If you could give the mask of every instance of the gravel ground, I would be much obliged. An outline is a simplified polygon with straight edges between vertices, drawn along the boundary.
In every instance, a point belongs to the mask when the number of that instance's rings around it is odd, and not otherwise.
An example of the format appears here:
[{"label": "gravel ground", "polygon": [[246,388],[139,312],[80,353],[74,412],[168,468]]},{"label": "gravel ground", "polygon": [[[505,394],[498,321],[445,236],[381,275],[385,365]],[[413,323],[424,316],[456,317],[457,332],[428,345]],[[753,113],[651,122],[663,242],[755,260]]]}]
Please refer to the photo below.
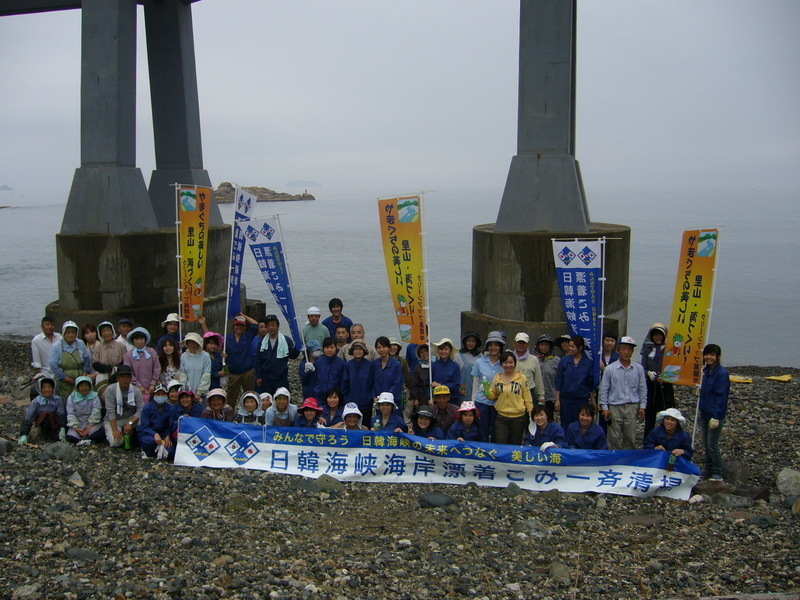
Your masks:
[{"label": "gravel ground", "polygon": [[[778,491],[778,473],[787,466],[800,471],[800,452],[797,445],[800,416],[799,369],[735,367],[730,372],[754,377],[753,385],[734,384],[722,448],[729,470],[725,484],[703,490],[701,502],[548,492],[443,485],[339,483],[252,471],[179,468],[159,461],[142,461],[137,453],[100,446],[72,450],[48,459],[58,448],[0,447],[3,511],[0,527],[0,598],[147,598],[159,599],[274,598],[528,598],[695,598],[720,595],[800,591],[800,505],[796,496]],[[17,387],[30,376],[26,345],[6,343],[0,346],[0,432],[16,437],[28,396]],[[431,492],[446,494],[457,503],[441,508],[420,508],[419,496]],[[693,413],[694,396],[679,388],[678,403],[684,413]],[[769,382],[764,374],[793,374],[791,383]]]}]

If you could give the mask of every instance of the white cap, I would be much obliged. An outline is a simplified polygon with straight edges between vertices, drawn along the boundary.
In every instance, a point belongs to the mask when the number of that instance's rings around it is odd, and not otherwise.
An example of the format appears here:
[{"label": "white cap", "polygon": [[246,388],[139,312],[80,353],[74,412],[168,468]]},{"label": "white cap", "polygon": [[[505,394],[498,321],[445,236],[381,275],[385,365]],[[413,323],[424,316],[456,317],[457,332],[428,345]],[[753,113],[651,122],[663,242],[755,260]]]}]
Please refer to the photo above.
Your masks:
[{"label": "white cap", "polygon": [[395,403],[393,394],[390,392],[382,392],[378,397],[377,403],[390,403],[394,405]]},{"label": "white cap", "polygon": [[279,387],[275,392],[273,396],[273,400],[277,398],[279,396],[285,396],[291,400],[291,395],[288,389],[284,387]]},{"label": "white cap", "polygon": [[631,337],[629,336],[624,336],[620,338],[619,342],[620,346],[622,344],[627,344],[635,347],[637,344],[635,340]]},{"label": "white cap", "polygon": [[307,311],[307,315],[321,315],[321,312],[319,308],[315,306],[311,306]]},{"label": "white cap", "polygon": [[528,334],[523,332],[520,332],[516,334],[515,338],[515,342],[521,341],[529,344],[530,338]]}]

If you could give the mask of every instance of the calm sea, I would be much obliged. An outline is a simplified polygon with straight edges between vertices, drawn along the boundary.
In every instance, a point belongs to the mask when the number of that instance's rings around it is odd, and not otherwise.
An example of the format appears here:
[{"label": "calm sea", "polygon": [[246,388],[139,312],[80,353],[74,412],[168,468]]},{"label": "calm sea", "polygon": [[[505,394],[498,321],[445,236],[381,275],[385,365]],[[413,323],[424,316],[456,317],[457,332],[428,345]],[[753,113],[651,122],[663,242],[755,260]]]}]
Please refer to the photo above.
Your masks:
[{"label": "calm sea", "polygon": [[[714,305],[709,340],[722,345],[725,364],[800,366],[800,324],[795,312],[800,290],[800,248],[798,192],[739,190],[731,192],[593,192],[589,199],[592,220],[630,225],[633,233],[630,285],[629,334],[640,341],[653,321],[668,322],[682,229],[693,227],[722,227]],[[331,190],[323,187],[310,190],[317,201],[258,204],[257,215],[280,214],[298,309],[318,304],[325,312],[331,296],[343,298],[346,315],[365,324],[369,340],[381,334],[397,335],[377,225],[376,197],[416,190]],[[47,195],[2,192],[0,204],[12,207],[0,210],[0,336],[25,341],[35,334],[45,305],[57,297],[54,236],[60,228],[65,204],[48,201]],[[470,308],[471,248],[472,226],[495,221],[501,190],[434,190],[425,194],[424,214],[428,262],[432,337],[459,337],[460,312]],[[249,260],[244,276],[250,298],[264,299],[270,309],[278,312],[254,264]],[[223,218],[231,222],[232,205],[222,205]]]}]

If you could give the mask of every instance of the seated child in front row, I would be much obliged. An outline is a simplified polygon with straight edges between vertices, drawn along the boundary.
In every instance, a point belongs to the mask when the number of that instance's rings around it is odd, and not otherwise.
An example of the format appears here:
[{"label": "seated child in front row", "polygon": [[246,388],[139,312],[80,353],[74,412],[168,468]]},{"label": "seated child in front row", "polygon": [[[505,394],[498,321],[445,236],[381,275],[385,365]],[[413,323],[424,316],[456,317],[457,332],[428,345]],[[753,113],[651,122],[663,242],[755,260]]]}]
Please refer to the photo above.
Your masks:
[{"label": "seated child in front row", "polygon": [[66,414],[63,401],[59,396],[54,394],[56,381],[48,376],[39,380],[37,384],[40,393],[31,402],[27,410],[20,430],[19,445],[24,445],[28,440],[34,425],[39,429],[34,433],[36,437],[46,441],[66,440]]},{"label": "seated child in front row", "polygon": [[81,376],[76,379],[76,387],[68,398],[66,407],[68,431],[66,436],[66,440],[74,444],[89,445],[93,442],[102,442],[105,438],[105,431],[102,424],[102,414],[101,403],[98,395],[92,388],[92,380],[87,376]]},{"label": "seated child in front row", "polygon": [[400,415],[396,411],[396,405],[394,401],[394,395],[390,392],[384,392],[379,395],[377,402],[380,414],[374,417],[372,421],[372,431],[408,432],[408,426]]},{"label": "seated child in front row", "polygon": [[258,393],[254,391],[247,391],[240,399],[237,408],[236,414],[234,418],[234,422],[239,423],[259,425],[263,425],[265,421],[264,418],[264,410],[261,409]]},{"label": "seated child in front row", "polygon": [[480,418],[480,412],[472,401],[463,401],[456,413],[456,420],[450,428],[447,434],[447,439],[454,439],[461,442],[467,441],[484,442],[486,441],[479,425],[477,422]]},{"label": "seated child in front row", "polygon": [[316,399],[311,397],[305,399],[304,403],[299,409],[299,413],[295,419],[294,424],[295,427],[324,427],[324,419],[321,419],[324,410],[319,405]]}]

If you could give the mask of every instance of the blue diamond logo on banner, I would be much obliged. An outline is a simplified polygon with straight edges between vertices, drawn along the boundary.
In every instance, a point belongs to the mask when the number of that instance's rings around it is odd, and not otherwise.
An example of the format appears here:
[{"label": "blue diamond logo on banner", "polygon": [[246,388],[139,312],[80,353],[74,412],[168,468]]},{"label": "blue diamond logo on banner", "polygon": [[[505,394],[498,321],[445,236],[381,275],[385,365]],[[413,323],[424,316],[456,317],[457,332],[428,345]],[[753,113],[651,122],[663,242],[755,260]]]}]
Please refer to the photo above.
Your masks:
[{"label": "blue diamond logo on banner", "polygon": [[220,444],[206,425],[198,430],[190,438],[185,441],[197,458],[202,460],[209,456],[219,449]]},{"label": "blue diamond logo on banner", "polygon": [[242,431],[231,440],[225,447],[225,448],[234,460],[239,463],[247,462],[260,452],[253,441],[245,431]]},{"label": "blue diamond logo on banner", "polygon": [[261,230],[261,234],[263,234],[268,240],[272,240],[271,239],[275,233],[275,230],[270,225],[265,223],[264,227]]},{"label": "blue diamond logo on banner", "polygon": [[583,263],[587,266],[595,259],[597,255],[587,246],[585,246],[578,256]]},{"label": "blue diamond logo on banner", "polygon": [[249,238],[251,241],[255,241],[258,238],[259,232],[258,230],[250,225],[249,224],[247,228],[245,231],[245,236]]},{"label": "blue diamond logo on banner", "polygon": [[575,255],[569,247],[565,246],[558,254],[559,259],[566,265],[569,265],[575,257]]}]

